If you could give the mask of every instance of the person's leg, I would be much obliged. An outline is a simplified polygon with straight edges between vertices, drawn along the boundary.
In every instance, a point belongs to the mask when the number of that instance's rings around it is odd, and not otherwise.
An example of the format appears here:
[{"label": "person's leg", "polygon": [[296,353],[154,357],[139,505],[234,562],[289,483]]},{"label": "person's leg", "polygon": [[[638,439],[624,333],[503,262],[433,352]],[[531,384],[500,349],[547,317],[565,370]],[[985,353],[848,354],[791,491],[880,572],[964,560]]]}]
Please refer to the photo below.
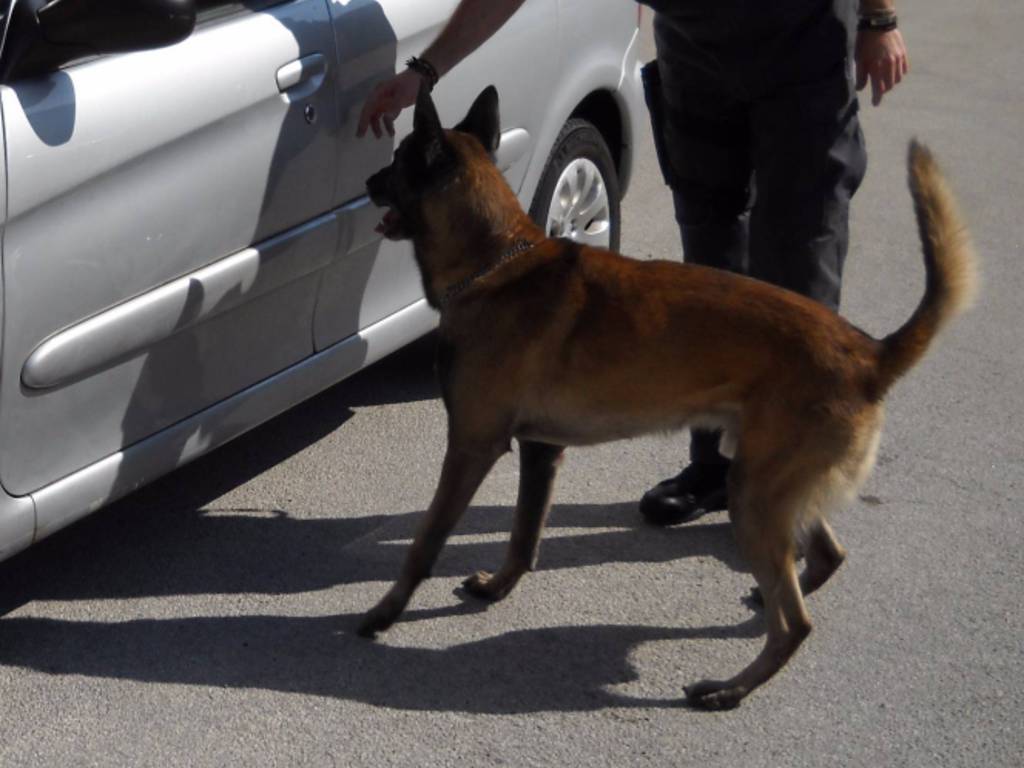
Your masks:
[{"label": "person's leg", "polygon": [[[659,54],[657,63],[646,68],[644,78],[658,158],[667,184],[672,188],[675,214],[681,233],[684,262],[745,273],[747,266],[748,230],[751,170],[748,108],[731,93],[731,88],[699,59],[701,52],[688,50],[685,36],[679,35],[678,23],[659,15],[655,20],[655,38]],[[662,526],[689,521],[708,511],[726,508],[725,477],[730,463],[718,452],[719,432],[695,429],[691,434],[690,464],[678,475],[661,482],[642,496],[639,510],[648,521]]]},{"label": "person's leg", "polygon": [[845,67],[838,68],[818,82],[784,90],[756,104],[753,111],[754,159],[757,196],[751,216],[750,275],[792,290],[838,310],[842,272],[847,251],[849,204],[866,171],[866,152],[858,119],[856,94]]}]

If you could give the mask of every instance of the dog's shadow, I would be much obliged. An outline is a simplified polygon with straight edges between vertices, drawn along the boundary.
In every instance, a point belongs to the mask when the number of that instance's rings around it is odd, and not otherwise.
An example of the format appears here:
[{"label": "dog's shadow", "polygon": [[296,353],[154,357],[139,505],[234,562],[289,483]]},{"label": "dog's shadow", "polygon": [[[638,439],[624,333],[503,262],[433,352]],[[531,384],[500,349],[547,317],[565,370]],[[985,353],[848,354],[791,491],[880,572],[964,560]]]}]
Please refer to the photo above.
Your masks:
[{"label": "dog's shadow", "polygon": [[[5,585],[0,608],[4,614],[28,602],[157,597],[205,594],[259,594],[284,595],[323,590],[340,585],[391,581],[396,577],[423,512],[344,518],[293,518],[282,510],[176,508],[172,504],[137,515],[128,509],[115,509],[0,567],[0,577]],[[634,502],[602,505],[555,505],[542,540],[538,570],[557,570],[618,563],[659,563],[694,557],[713,557],[734,570],[745,570],[735,548],[729,524],[720,521],[662,530],[641,523]],[[496,570],[505,556],[512,517],[511,507],[475,506],[468,510],[432,571],[436,577],[461,577],[481,569]]]},{"label": "dog's shadow", "polygon": [[[263,689],[339,698],[395,708],[501,714],[548,711],[583,711],[611,707],[679,706],[683,695],[662,699],[632,698],[610,688],[637,678],[629,657],[635,647],[650,641],[759,636],[763,630],[760,616],[737,625],[692,628],[630,625],[561,626],[516,631],[440,649],[400,647],[355,636],[359,616],[253,615],[123,621],[82,621],[12,616],[0,619],[0,664],[53,673],[160,683]],[[295,593],[343,584],[390,581],[397,573],[419,513],[333,521],[294,520],[283,514],[208,516],[199,512],[181,517],[177,528],[118,525],[123,535],[114,558],[96,557],[91,548],[69,555],[59,573],[53,573],[54,553],[40,561],[33,597],[66,600],[202,593]],[[639,524],[634,503],[597,506],[558,506],[552,511],[549,537],[542,543],[540,571],[619,562],[667,562],[681,558],[713,556],[738,569],[728,525],[722,521],[664,531]],[[505,551],[505,537],[488,535],[506,529],[511,509],[478,507],[469,510],[457,537],[448,545],[434,572],[439,577],[463,576],[476,567],[497,567]],[[488,604],[468,597],[446,608],[406,610],[401,623],[449,618],[488,609]],[[232,541],[232,553],[248,553],[242,558],[224,558],[224,541]],[[27,588],[28,573],[15,581]]]},{"label": "dog's shadow", "polygon": [[[568,626],[512,631],[498,636],[441,649],[397,647],[356,637],[353,630],[359,616],[325,617],[256,616],[147,620],[105,623],[10,617],[0,622],[0,662],[56,675],[68,674],[146,682],[257,689],[339,698],[390,708],[500,714],[552,711],[587,711],[610,707],[679,706],[683,694],[662,699],[636,698],[608,689],[638,677],[629,660],[632,649],[644,642],[694,638],[753,637],[761,633],[757,616],[737,626],[694,629],[622,625]],[[469,603],[440,611],[408,611],[406,621],[475,610]]]}]

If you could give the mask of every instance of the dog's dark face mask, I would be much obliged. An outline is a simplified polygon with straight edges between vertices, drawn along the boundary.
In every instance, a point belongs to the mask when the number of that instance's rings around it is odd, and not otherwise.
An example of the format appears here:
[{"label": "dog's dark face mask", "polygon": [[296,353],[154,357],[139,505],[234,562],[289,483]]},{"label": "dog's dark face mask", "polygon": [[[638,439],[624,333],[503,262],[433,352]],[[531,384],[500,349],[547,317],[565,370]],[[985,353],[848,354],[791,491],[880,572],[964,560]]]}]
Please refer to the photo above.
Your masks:
[{"label": "dog's dark face mask", "polygon": [[[397,149],[392,164],[370,177],[366,183],[370,199],[376,205],[387,209],[376,230],[387,238],[394,240],[408,239],[423,231],[421,211],[424,195],[439,193],[458,173],[461,158],[446,137],[428,90],[424,85],[419,92],[415,108],[413,132],[403,140]],[[454,130],[474,135],[492,156],[501,140],[497,90],[490,85],[475,100],[466,117]]]}]

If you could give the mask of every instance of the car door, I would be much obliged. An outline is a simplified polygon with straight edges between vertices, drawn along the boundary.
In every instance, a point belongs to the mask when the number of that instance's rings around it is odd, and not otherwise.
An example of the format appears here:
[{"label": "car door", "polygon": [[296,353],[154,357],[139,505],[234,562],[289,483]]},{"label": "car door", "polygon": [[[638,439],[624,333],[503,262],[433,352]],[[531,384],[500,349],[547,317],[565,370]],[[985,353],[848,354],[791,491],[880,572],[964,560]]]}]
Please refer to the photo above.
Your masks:
[{"label": "car door", "polygon": [[3,234],[4,320],[0,398],[0,481],[11,494],[27,494],[143,439],[312,354],[311,328],[320,273],[336,249],[339,222],[331,209],[335,193],[338,122],[334,42],[326,0],[230,3],[205,1],[195,31],[184,42],[156,50],[96,57],[47,74],[0,84],[0,97],[6,142],[8,212]]},{"label": "car door", "polygon": [[[374,84],[404,68],[409,57],[420,53],[434,39],[457,5],[457,0],[370,0],[329,0],[339,57],[338,96],[342,119],[336,196],[341,233],[337,252],[324,276],[314,324],[315,342],[318,350],[329,346],[423,298],[421,279],[408,243],[385,241],[373,230],[381,215],[365,196],[365,179],[390,162],[394,146],[412,127],[412,109],[405,110],[396,122],[396,139],[355,138],[355,130],[362,105]],[[555,0],[528,0],[495,36],[441,80],[433,95],[444,125],[451,126],[460,121],[479,92],[490,83],[498,86],[504,135],[498,160],[515,190],[522,182],[533,147],[532,134],[544,116],[544,91],[560,62],[556,48],[558,21]]]}]

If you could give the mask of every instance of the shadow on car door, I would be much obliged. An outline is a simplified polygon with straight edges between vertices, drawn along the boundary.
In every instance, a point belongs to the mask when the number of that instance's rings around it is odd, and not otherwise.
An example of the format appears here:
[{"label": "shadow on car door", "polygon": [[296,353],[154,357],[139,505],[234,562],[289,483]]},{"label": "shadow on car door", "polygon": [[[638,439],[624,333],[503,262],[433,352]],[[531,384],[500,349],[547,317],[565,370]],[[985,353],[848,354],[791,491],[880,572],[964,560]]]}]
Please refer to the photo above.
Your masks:
[{"label": "shadow on car door", "polygon": [[[354,340],[354,334],[423,298],[422,284],[409,242],[384,241],[374,230],[381,214],[365,197],[365,179],[391,161],[392,142],[372,138],[355,139],[357,120],[371,84],[384,72],[388,74],[403,68],[408,57],[419,54],[433,40],[454,9],[458,0],[329,0],[340,60],[338,86],[342,139],[339,143],[337,194],[342,235],[337,256],[325,272],[314,323],[314,341],[318,351],[345,340]],[[444,125],[452,126],[462,119],[476,95],[488,85],[495,85],[501,95],[502,127],[520,141],[505,142],[500,164],[513,188],[518,190],[523,181],[541,122],[547,117],[549,91],[558,78],[557,3],[552,0],[528,0],[489,42],[443,78],[433,95]],[[412,128],[412,109],[405,110],[395,122],[398,141]],[[388,46],[380,43],[390,35],[398,38]]]}]

